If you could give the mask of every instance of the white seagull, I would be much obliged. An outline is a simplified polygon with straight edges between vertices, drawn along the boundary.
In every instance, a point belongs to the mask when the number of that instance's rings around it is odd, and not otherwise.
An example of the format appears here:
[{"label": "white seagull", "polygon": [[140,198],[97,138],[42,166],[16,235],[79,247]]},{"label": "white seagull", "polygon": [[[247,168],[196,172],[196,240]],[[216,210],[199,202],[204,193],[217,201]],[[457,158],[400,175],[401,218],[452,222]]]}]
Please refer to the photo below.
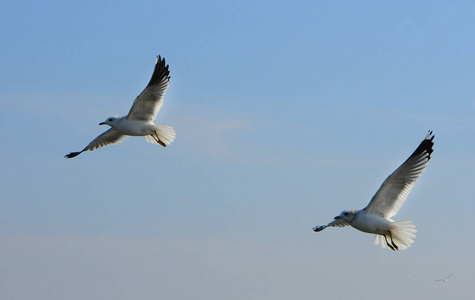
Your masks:
[{"label": "white seagull", "polygon": [[94,150],[112,144],[116,144],[122,142],[129,136],[144,136],[147,142],[160,145],[165,147],[175,139],[175,132],[173,127],[164,125],[156,125],[153,122],[164,101],[164,94],[169,85],[169,66],[165,64],[165,60],[158,56],[156,60],[154,71],[150,81],[146,87],[142,92],[135,100],[128,114],[122,117],[116,116],[110,117],[98,125],[109,125],[111,128],[97,137],[86,146],[83,150],[65,155],[65,158],[72,158],[88,150]]},{"label": "white seagull", "polygon": [[380,244],[385,249],[387,245],[393,251],[406,249],[412,244],[416,236],[417,231],[415,225],[409,220],[396,222],[389,218],[396,214],[406,199],[418,178],[427,165],[431,157],[434,135],[429,131],[425,138],[418,147],[407,160],[386,179],[366,207],[360,210],[348,210],[344,211],[331,222],[327,225],[317,226],[312,229],[316,232],[320,232],[327,227],[344,227],[349,225],[363,232],[375,234],[374,245]]},{"label": "white seagull", "polygon": [[443,279],[438,279],[434,281],[440,281],[447,282],[449,278],[453,275],[455,274],[451,273],[450,275]]}]

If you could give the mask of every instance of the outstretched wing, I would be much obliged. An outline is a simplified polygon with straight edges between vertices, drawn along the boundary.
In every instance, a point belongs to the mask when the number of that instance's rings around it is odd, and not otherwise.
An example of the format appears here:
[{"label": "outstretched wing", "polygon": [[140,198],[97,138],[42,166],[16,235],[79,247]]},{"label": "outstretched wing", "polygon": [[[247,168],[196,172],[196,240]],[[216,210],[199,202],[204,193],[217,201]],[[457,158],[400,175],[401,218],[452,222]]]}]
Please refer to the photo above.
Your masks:
[{"label": "outstretched wing", "polygon": [[331,222],[326,225],[316,226],[312,229],[314,230],[312,231],[319,232],[328,227],[345,227],[350,225],[345,221],[341,219],[339,219]]},{"label": "outstretched wing", "polygon": [[147,86],[139,96],[135,100],[126,118],[130,120],[152,121],[155,119],[158,112],[163,104],[164,94],[169,85],[169,66],[165,64],[165,60],[158,56],[156,62],[154,71],[151,79]]},{"label": "outstretched wing", "polygon": [[366,208],[363,209],[368,212],[373,213],[385,218],[389,218],[395,215],[405,201],[412,188],[422,172],[426,167],[431,157],[434,136],[432,135],[432,131],[429,131],[425,138],[411,156],[385,180]]},{"label": "outstretched wing", "polygon": [[73,152],[69,154],[65,155],[65,158],[72,158],[82,153],[82,152],[90,150],[90,151],[112,144],[116,144],[121,142],[127,138],[127,136],[121,134],[115,130],[111,128],[110,129],[106,131],[97,137],[87,145],[84,149],[79,152]]}]

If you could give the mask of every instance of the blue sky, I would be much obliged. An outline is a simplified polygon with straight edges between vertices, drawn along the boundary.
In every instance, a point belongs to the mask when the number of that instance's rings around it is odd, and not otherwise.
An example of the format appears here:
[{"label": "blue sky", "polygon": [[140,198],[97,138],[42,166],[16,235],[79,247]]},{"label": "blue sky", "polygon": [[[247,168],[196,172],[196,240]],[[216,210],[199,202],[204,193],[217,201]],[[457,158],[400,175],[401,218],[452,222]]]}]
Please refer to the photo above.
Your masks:
[{"label": "blue sky", "polygon": [[[272,1],[136,1],[132,2],[12,1],[1,4],[0,130],[3,141],[0,147],[0,241],[0,289],[7,299],[86,299],[341,299],[347,289],[357,298],[418,299],[472,299],[475,295],[473,266],[475,240],[471,222],[474,207],[473,141],[475,102],[473,79],[475,45],[474,4],[470,1],[329,2],[317,1],[276,2]],[[413,219],[419,235],[410,249],[396,253],[372,245],[373,237],[350,228],[332,228],[315,235],[311,227],[328,222],[343,210],[364,208],[385,178],[413,152],[430,128],[436,134],[433,158],[395,220]],[[124,143],[83,154],[68,161],[62,156],[81,149],[105,129],[96,125],[111,115],[124,115],[149,80],[158,53],[170,64],[171,83],[156,123],[174,126],[178,138],[166,149],[146,143],[143,138],[128,138]],[[447,284],[433,281],[454,272]]]}]

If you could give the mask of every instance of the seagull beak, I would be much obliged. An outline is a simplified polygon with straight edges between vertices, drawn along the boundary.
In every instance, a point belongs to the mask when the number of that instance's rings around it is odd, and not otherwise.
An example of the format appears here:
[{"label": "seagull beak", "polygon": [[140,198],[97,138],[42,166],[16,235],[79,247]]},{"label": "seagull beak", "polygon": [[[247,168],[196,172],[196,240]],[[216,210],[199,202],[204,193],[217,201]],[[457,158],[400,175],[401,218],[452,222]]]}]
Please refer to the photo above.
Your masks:
[{"label": "seagull beak", "polygon": [[99,123],[99,125],[108,125],[104,122],[100,122],[102,123]]},{"label": "seagull beak", "polygon": [[335,220],[338,220],[342,218],[339,216],[334,217]]}]

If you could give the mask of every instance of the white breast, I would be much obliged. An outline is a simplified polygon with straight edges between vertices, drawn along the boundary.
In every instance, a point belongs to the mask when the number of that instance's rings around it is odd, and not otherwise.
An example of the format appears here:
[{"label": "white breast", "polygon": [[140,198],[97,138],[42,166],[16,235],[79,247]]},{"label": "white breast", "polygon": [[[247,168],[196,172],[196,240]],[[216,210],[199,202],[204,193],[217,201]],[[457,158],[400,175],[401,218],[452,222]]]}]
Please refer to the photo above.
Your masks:
[{"label": "white breast", "polygon": [[382,218],[374,214],[368,213],[362,210],[358,212],[356,218],[349,224],[354,228],[367,233],[380,234],[388,234],[390,229],[392,228],[391,225],[392,222],[390,220]]},{"label": "white breast", "polygon": [[114,129],[121,133],[121,134],[133,136],[145,136],[150,134],[153,130],[155,125],[154,124],[147,121],[129,120],[123,118],[116,123],[118,124],[115,124]]}]

